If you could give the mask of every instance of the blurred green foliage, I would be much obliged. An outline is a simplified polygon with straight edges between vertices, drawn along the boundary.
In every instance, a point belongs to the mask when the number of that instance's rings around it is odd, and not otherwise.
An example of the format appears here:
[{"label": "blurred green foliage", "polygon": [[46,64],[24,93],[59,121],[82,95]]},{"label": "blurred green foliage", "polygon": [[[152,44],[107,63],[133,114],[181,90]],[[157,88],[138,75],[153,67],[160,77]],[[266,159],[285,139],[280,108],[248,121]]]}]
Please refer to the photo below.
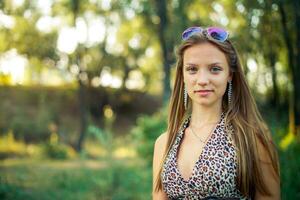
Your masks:
[{"label": "blurred green foliage", "polygon": [[300,147],[299,143],[293,142],[288,148],[286,151],[280,151],[279,154],[280,159],[281,175],[281,187],[282,199],[286,200],[293,199],[300,199],[300,155]]},{"label": "blurred green foliage", "polygon": [[[21,139],[28,143],[32,143],[45,141],[49,138],[52,131],[50,126],[57,126],[53,129],[59,128],[61,139],[67,137],[71,138],[68,133],[75,131],[78,126],[74,121],[77,121],[76,112],[76,102],[73,97],[75,95],[74,89],[70,88],[56,88],[36,86],[35,87],[5,86],[6,87],[1,87],[0,94],[1,99],[0,112],[6,114],[0,115],[0,135],[7,133],[8,131],[12,131],[16,139]],[[63,140],[68,142],[71,140]]]},{"label": "blurred green foliage", "polygon": [[43,151],[44,155],[46,158],[57,159],[67,159],[70,155],[68,153],[70,147],[62,143],[55,143],[47,142],[47,143],[43,145]]},{"label": "blurred green foliage", "polygon": [[[32,161],[28,162],[20,163],[20,165],[7,168],[3,168],[1,165],[1,170],[6,173],[1,174],[0,185],[0,199],[13,200],[21,200],[25,199],[32,200],[53,200],[51,199],[64,200],[69,199],[76,200],[82,199],[91,200],[102,199],[131,200],[150,199],[151,193],[151,169],[145,169],[141,164],[127,164],[122,161],[115,163],[114,167],[101,167],[101,165],[95,169],[85,166],[83,161],[77,161],[80,167],[76,167],[67,169],[59,166],[65,164],[61,161],[57,161],[58,167],[51,167],[49,161],[44,161],[46,164],[36,163]],[[101,164],[103,162],[97,161]]]},{"label": "blurred green foliage", "polygon": [[45,109],[42,108],[36,115],[35,118],[29,118],[24,112],[24,110],[19,110],[20,113],[14,117],[10,123],[9,129],[10,128],[15,133],[17,138],[23,138],[27,141],[31,142],[44,140],[49,137],[50,133],[48,129],[48,125],[52,123],[53,119],[51,115],[51,112],[49,112]]},{"label": "blurred green foliage", "polygon": [[29,197],[29,196],[26,192],[22,190],[22,188],[9,183],[8,183],[0,177],[0,198],[3,199],[11,200],[16,199],[28,199]]},{"label": "blurred green foliage", "polygon": [[151,115],[143,115],[138,118],[136,122],[136,126],[132,128],[132,134],[133,140],[137,150],[139,157],[145,159],[148,165],[148,166],[152,166],[153,153],[155,140],[156,140],[159,135],[166,131],[167,125],[167,116],[166,112],[163,110]]},{"label": "blurred green foliage", "polygon": [[[21,139],[28,143],[44,142],[49,138],[53,128],[57,130],[60,140],[69,144],[73,144],[77,139],[79,128],[79,110],[76,89],[70,86],[56,88],[39,86],[26,87],[18,86],[0,86],[0,96],[1,100],[0,109],[0,136],[11,130],[17,139]],[[160,104],[158,96],[152,96],[136,91],[137,92],[120,91],[112,89],[100,88],[89,88],[87,94],[87,105],[89,112],[89,125],[94,124],[97,129],[104,126],[103,113],[103,107],[109,102],[117,118],[117,124],[122,126],[117,126],[113,125],[113,132],[124,134],[129,130],[129,126],[134,123],[135,118],[141,113],[150,114],[156,110],[150,107],[158,108]],[[150,105],[146,108],[144,104]]]}]

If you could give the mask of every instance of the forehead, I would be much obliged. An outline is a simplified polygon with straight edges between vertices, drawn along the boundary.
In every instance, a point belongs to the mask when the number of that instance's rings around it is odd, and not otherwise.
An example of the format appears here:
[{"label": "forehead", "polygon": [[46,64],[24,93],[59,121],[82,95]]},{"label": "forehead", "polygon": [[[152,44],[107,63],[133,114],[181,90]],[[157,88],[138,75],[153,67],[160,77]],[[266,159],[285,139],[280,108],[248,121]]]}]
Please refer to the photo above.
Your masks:
[{"label": "forehead", "polygon": [[226,55],[222,51],[212,44],[208,43],[204,43],[200,44],[197,44],[190,47],[185,50],[183,56],[183,60],[184,64],[188,64],[188,63],[200,65],[205,64],[217,63],[222,63],[226,65],[228,64],[227,62]]}]

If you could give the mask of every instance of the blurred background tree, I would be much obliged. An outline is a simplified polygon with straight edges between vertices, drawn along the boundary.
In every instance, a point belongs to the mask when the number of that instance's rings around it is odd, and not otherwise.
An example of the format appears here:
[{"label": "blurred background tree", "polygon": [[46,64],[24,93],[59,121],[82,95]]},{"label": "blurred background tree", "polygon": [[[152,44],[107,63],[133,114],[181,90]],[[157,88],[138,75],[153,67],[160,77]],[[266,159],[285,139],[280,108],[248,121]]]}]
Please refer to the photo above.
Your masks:
[{"label": "blurred background tree", "polygon": [[[146,199],[150,199],[151,189],[151,163],[155,139],[166,129],[167,107],[174,78],[176,57],[175,53],[176,47],[181,41],[181,34],[184,29],[191,26],[219,26],[226,27],[235,46],[239,50],[246,76],[259,106],[271,129],[280,153],[282,180],[282,199],[295,199],[300,198],[299,168],[300,160],[296,158],[299,153],[300,117],[300,71],[300,6],[298,0],[237,0],[198,1],[194,0],[51,0],[1,0],[0,5],[0,167],[1,172],[0,181],[0,198],[7,199],[51,199],[74,199],[74,190],[78,193],[78,199]],[[27,174],[32,178],[21,178]],[[48,176],[48,183],[42,178]],[[74,175],[69,171],[75,169]]]}]

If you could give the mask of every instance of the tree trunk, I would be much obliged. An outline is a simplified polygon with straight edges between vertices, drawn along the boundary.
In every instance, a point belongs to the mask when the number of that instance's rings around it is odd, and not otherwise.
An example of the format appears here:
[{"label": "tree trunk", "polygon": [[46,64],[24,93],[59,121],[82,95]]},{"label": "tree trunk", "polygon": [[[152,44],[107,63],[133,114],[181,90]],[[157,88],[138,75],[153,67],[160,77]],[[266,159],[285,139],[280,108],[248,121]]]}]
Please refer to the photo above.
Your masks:
[{"label": "tree trunk", "polygon": [[289,104],[290,108],[289,109],[290,112],[289,117],[289,126],[290,132],[295,133],[296,133],[295,124],[296,119],[295,114],[295,92],[296,94],[295,87],[295,83],[296,81],[294,80],[295,72],[294,52],[292,44],[292,40],[288,31],[287,20],[286,13],[284,9],[283,3],[280,1],[278,1],[279,11],[281,18],[281,22],[283,30],[283,34],[284,40],[286,44],[288,53],[288,63],[290,70],[289,77],[293,84],[293,91],[290,97],[289,98],[290,103]]},{"label": "tree trunk", "polygon": [[299,0],[294,0],[294,6],[293,6],[295,14],[295,22],[296,36],[297,34],[296,41],[296,53],[297,51],[296,60],[295,58],[296,62],[294,73],[294,105],[295,125],[295,134],[300,135],[300,78],[299,80],[300,74],[300,11],[299,13],[300,8],[300,4]]},{"label": "tree trunk", "polygon": [[167,34],[166,34],[169,24],[169,23],[167,15],[167,9],[166,0],[155,0],[157,14],[160,20],[160,22],[158,25],[158,32],[161,49],[162,50],[164,75],[163,86],[163,101],[165,104],[168,100],[171,92],[170,83],[170,66],[172,62],[172,50],[170,53],[168,46],[167,39],[168,41]]},{"label": "tree trunk", "polygon": [[131,70],[130,70],[129,66],[125,63],[124,64],[124,74],[122,78],[122,85],[121,90],[125,90],[126,88],[126,82],[129,77],[129,74]]},{"label": "tree trunk", "polygon": [[[180,15],[177,17],[180,19],[177,23],[179,27],[182,32],[185,31],[183,30],[189,27],[187,27],[188,23],[188,20],[189,22],[186,11],[185,9],[190,2],[191,1],[185,0],[179,0],[179,5],[177,9],[175,10],[175,14],[176,14]],[[200,22],[199,20],[199,24],[201,24]],[[180,35],[179,36],[180,38]]]},{"label": "tree trunk", "polygon": [[277,109],[278,109],[279,103],[279,92],[277,82],[277,72],[275,66],[276,62],[275,53],[271,51],[273,50],[271,49],[270,48],[271,53],[270,51],[269,58],[269,62],[271,69],[272,73],[273,93],[271,102],[272,106],[273,106]]},{"label": "tree trunk", "polygon": [[[78,140],[76,147],[76,149],[79,153],[82,149],[83,143],[85,138],[87,126],[86,108],[86,89],[84,84],[80,78],[79,76],[78,78],[78,83],[79,87],[78,94],[79,103],[80,119],[80,132]],[[83,72],[81,70],[79,74]]]},{"label": "tree trunk", "polygon": [[[76,151],[80,152],[82,149],[82,145],[84,141],[86,133],[87,125],[86,106],[86,95],[85,86],[80,76],[83,72],[83,70],[81,64],[81,58],[78,46],[75,51],[75,63],[79,68],[79,73],[77,77],[78,87],[78,102],[79,106],[80,122],[80,130],[79,137],[77,143],[75,147]],[[80,1],[78,0],[70,0],[73,17],[73,21],[72,21],[74,28],[76,24],[76,20],[79,12],[80,5]]]}]

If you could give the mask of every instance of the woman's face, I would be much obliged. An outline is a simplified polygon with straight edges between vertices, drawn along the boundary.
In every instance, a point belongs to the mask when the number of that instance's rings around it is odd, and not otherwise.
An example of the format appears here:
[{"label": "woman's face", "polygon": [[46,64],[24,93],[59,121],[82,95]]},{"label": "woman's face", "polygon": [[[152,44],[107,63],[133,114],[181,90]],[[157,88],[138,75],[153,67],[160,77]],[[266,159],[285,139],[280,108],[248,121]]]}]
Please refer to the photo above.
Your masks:
[{"label": "woman's face", "polygon": [[229,67],[225,54],[215,46],[209,43],[202,43],[190,47],[185,50],[183,56],[183,70],[184,82],[189,96],[192,100],[194,104],[198,104],[202,106],[210,106],[222,102],[222,98],[226,90],[227,82],[231,79]]}]

